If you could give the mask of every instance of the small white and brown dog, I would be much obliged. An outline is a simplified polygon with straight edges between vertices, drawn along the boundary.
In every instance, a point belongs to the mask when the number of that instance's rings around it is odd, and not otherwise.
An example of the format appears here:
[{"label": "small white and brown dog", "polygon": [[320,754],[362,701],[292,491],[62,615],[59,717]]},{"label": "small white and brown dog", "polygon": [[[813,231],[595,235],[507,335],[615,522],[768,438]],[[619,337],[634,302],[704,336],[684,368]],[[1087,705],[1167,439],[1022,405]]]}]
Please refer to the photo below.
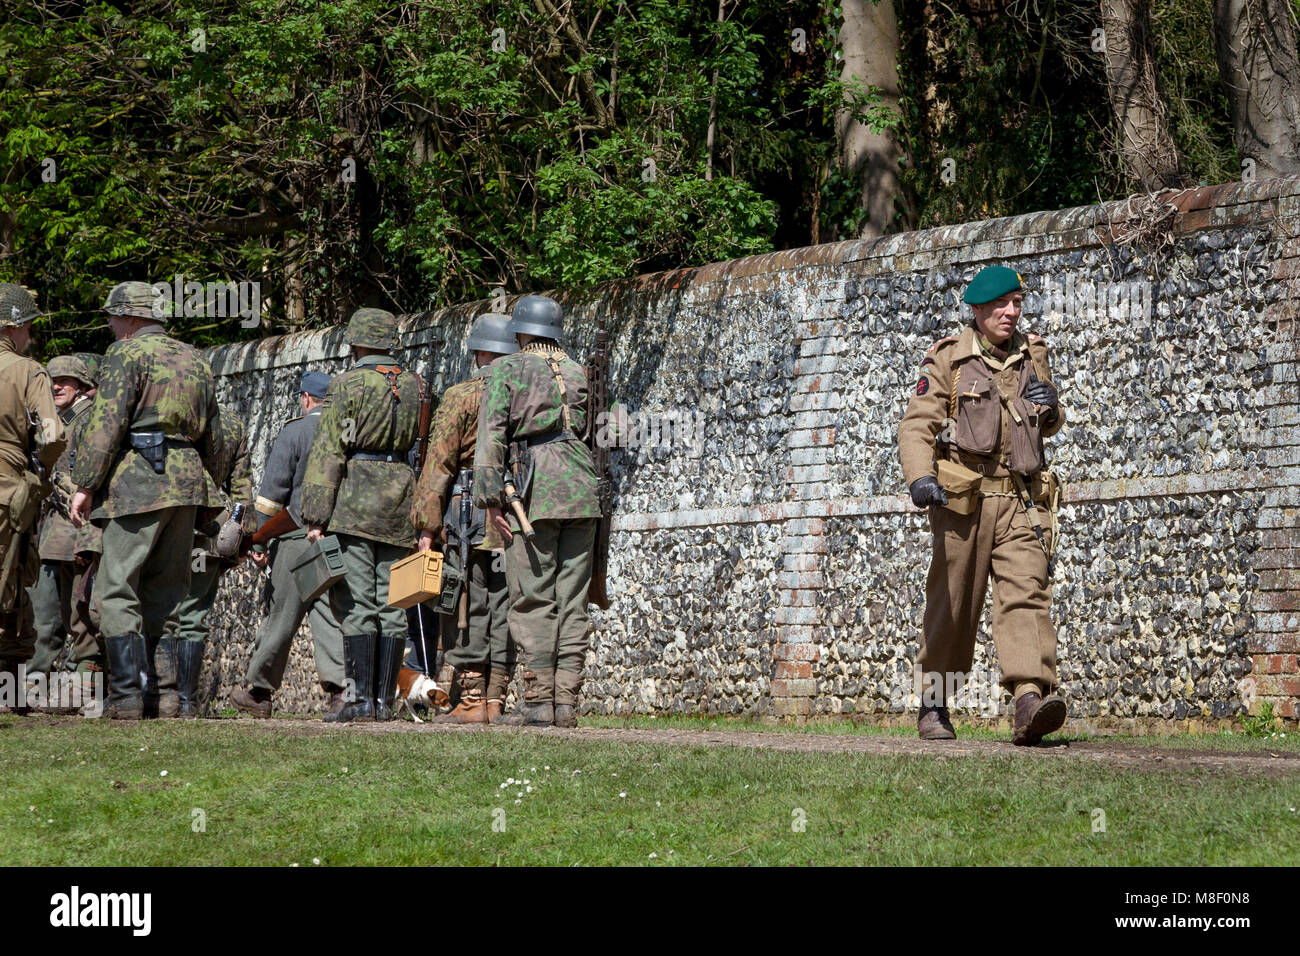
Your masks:
[{"label": "small white and brown dog", "polygon": [[446,691],[440,688],[435,680],[411,668],[403,667],[399,670],[397,700],[398,708],[407,710],[416,722],[422,722],[416,711],[416,706],[424,706],[434,713],[443,713],[450,710],[450,700]]}]

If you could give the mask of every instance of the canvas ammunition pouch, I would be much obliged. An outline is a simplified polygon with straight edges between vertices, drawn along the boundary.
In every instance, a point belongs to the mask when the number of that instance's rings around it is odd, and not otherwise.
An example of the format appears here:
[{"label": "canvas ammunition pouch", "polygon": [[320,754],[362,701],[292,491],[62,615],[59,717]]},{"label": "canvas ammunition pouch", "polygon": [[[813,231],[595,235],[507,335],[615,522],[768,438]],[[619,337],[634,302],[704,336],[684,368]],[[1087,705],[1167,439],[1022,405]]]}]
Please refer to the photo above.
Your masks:
[{"label": "canvas ammunition pouch", "polygon": [[183,439],[171,438],[160,431],[134,431],[129,434],[130,447],[140,453],[156,474],[165,474],[166,452],[168,448],[192,447],[191,443]]},{"label": "canvas ammunition pouch", "polygon": [[30,470],[25,470],[14,480],[13,489],[8,502],[10,521],[15,531],[21,535],[31,530],[41,510],[41,503],[48,497],[52,490],[52,485]]},{"label": "canvas ammunition pouch", "polygon": [[944,506],[955,513],[965,515],[972,514],[978,504],[981,483],[984,479],[983,475],[956,462],[941,458],[937,463],[937,480],[947,495],[948,503]]}]

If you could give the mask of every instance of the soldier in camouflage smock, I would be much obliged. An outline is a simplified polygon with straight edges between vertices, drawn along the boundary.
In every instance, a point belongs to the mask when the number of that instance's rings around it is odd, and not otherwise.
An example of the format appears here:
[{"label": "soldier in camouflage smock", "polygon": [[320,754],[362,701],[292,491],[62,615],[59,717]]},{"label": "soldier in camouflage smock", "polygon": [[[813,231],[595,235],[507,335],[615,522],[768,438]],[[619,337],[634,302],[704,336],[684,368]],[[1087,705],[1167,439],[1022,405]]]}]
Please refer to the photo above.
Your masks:
[{"label": "soldier in camouflage smock", "polygon": [[78,557],[76,545],[78,532],[67,515],[74,489],[69,474],[76,452],[78,435],[85,422],[96,388],[93,374],[84,361],[70,354],[52,358],[47,366],[53,386],[55,404],[67,432],[68,446],[56,464],[52,477],[56,489],[48,502],[39,537],[40,576],[30,591],[35,618],[36,650],[27,666],[28,674],[47,673],[58,666],[67,636],[72,639],[67,668],[87,673],[103,670],[103,654],[97,619],[85,590],[90,561]]},{"label": "soldier in camouflage smock", "polygon": [[175,659],[156,653],[169,619],[174,620],[188,590],[196,512],[207,504],[208,469],[214,468],[224,443],[214,381],[209,365],[196,349],[169,336],[164,327],[170,309],[154,309],[153,289],[144,282],[126,282],[113,287],[104,306],[115,340],[101,362],[98,394],[81,435],[71,479],[79,486],[72,505],[73,523],[79,526],[89,518],[103,526],[102,557],[95,587],[111,670],[109,716],[135,719],[156,708],[159,676],[174,682]]},{"label": "soldier in camouflage smock", "polygon": [[220,410],[223,443],[209,477],[208,506],[204,511],[205,522],[196,527],[192,549],[190,584],[174,621],[169,621],[159,651],[177,660],[175,683],[160,683],[160,713],[182,717],[197,717],[197,691],[208,634],[207,620],[214,602],[222,572],[234,566],[231,554],[222,554],[222,526],[233,521],[232,510],[237,505],[244,506],[243,529],[227,528],[224,537],[237,543],[241,531],[252,529],[252,507],[251,456],[246,429],[240,416],[224,404]]},{"label": "soldier in camouflage smock", "polygon": [[[42,498],[51,491],[47,475],[66,447],[65,431],[54,403],[49,377],[42,366],[25,355],[30,343],[30,322],[40,314],[32,295],[24,287],[4,282],[0,286],[0,685],[7,684],[13,700],[6,703],[4,686],[0,686],[0,707],[18,705],[21,664],[32,655],[35,639],[27,588],[37,580],[38,555],[34,540],[34,525]],[[44,474],[38,476],[35,461]]]},{"label": "soldier in camouflage smock", "polygon": [[[431,718],[432,722],[467,723],[493,722],[501,715],[509,683],[514,647],[510,638],[508,616],[508,584],[502,560],[504,539],[499,530],[487,524],[485,511],[474,509],[468,528],[461,527],[461,488],[472,489],[474,456],[484,381],[494,359],[518,351],[513,334],[508,330],[509,316],[489,314],[477,317],[466,346],[476,362],[470,378],[446,390],[433,419],[427,455],[417,487],[410,520],[419,534],[418,548],[426,551],[440,539],[445,542],[445,561],[461,573],[467,601],[467,628],[459,628],[458,614],[442,614],[442,637],[447,661],[455,667],[461,698],[452,712]],[[463,534],[469,554],[468,569],[460,567],[460,540]]]},{"label": "soldier in camouflage smock", "polygon": [[327,532],[339,537],[346,576],[330,589],[331,602],[343,634],[349,703],[326,721],[389,720],[408,631],[405,610],[387,605],[391,563],[409,554],[415,541],[409,521],[415,478],[407,455],[418,438],[421,396],[421,379],[402,368],[390,354],[397,319],[387,311],[368,308],[354,312],[346,333],[358,362],[331,381],[303,479],[300,509],[312,542]]},{"label": "soldier in camouflage smock", "polygon": [[[591,625],[586,607],[596,526],[600,512],[592,453],[580,438],[586,426],[587,383],[585,370],[562,350],[561,306],[545,296],[525,296],[512,310],[510,327],[522,349],[493,363],[484,391],[475,458],[474,503],[489,510],[489,519],[508,537],[507,570],[511,591],[510,630],[523,649],[525,690],[521,706],[502,722],[515,724],[573,726]],[[511,443],[530,464],[523,465],[515,483],[537,536],[531,542],[518,532],[517,519],[508,511],[509,522],[501,514],[507,505],[502,476],[511,463]]]}]

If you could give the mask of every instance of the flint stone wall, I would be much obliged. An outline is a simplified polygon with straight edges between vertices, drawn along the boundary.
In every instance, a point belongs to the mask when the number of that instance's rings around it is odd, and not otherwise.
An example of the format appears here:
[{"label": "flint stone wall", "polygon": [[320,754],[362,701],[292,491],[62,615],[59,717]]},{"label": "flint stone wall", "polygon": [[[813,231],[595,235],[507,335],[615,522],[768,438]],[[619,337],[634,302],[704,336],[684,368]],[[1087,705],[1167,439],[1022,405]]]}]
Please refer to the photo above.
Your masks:
[{"label": "flint stone wall", "polygon": [[[794,250],[614,283],[566,304],[574,355],[586,356],[597,316],[606,316],[612,335],[611,391],[637,412],[677,414],[668,442],[615,455],[616,517],[611,553],[612,610],[597,612],[582,704],[586,713],[717,713],[799,718],[830,713],[906,721],[922,617],[929,542],[927,523],[903,494],[895,434],[927,347],[962,327],[964,284],[985,264],[1008,264],[1023,275],[1028,290],[1022,327],[1046,338],[1068,423],[1048,444],[1052,465],[1066,482],[1053,600],[1062,688],[1076,720],[1166,728],[1230,718],[1266,701],[1294,719],[1300,687],[1300,538],[1294,526],[1300,497],[1300,398],[1296,386],[1296,322],[1300,292],[1300,179],[1209,187],[1161,196]],[[243,411],[255,444],[255,480],[278,427],[293,413],[296,379],[305,366],[337,372],[345,366],[341,328],[216,349],[211,356],[223,398]],[[264,596],[260,578],[243,569],[226,576],[212,618],[206,690],[219,702],[243,675]],[[483,302],[405,317],[397,357],[443,389],[464,377],[467,325]],[[998,711],[997,663],[985,623],[959,712],[989,717]],[[309,712],[321,704],[305,627],[295,645],[279,707]]]}]

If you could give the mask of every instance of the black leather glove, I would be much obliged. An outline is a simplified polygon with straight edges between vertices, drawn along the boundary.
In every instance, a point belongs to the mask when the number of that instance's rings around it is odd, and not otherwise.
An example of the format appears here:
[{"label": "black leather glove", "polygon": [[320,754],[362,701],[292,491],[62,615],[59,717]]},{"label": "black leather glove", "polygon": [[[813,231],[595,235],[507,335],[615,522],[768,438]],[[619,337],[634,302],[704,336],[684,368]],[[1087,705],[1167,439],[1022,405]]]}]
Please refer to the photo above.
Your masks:
[{"label": "black leather glove", "polygon": [[1059,403],[1058,391],[1049,383],[1037,380],[1030,383],[1025,394],[1028,399],[1036,404],[1047,407],[1055,411]]},{"label": "black leather glove", "polygon": [[945,505],[949,502],[946,493],[935,477],[927,476],[918,479],[911,484],[909,491],[914,504],[918,507],[926,507],[930,505]]}]

